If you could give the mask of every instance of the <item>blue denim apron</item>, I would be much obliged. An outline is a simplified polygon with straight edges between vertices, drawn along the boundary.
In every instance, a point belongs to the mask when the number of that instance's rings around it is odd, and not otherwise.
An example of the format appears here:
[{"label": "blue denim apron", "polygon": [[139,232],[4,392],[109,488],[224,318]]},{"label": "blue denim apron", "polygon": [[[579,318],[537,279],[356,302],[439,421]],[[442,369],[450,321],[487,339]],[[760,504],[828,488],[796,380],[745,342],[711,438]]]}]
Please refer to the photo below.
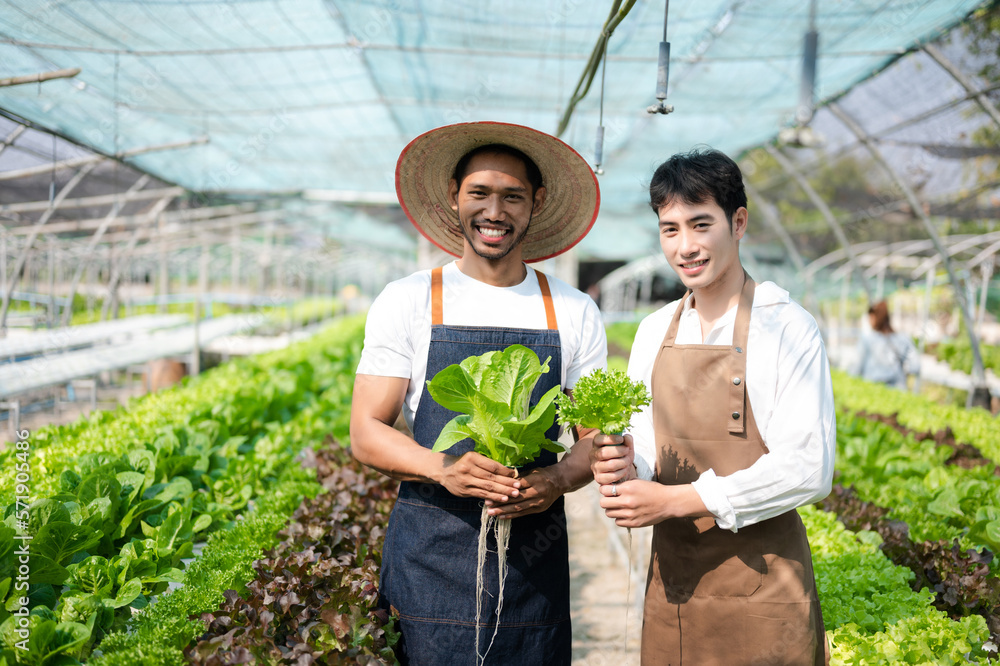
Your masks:
[{"label": "blue denim apron", "polygon": [[[418,666],[476,664],[476,561],[483,500],[453,496],[440,484],[403,482],[389,521],[382,558],[379,605],[398,611],[402,636],[396,650],[402,663]],[[507,555],[507,571],[499,628],[485,663],[550,666],[571,663],[568,548],[564,502],[561,496],[547,511],[513,519]],[[459,363],[469,356],[521,344],[535,351],[543,363],[550,356],[548,373],[543,374],[532,392],[531,405],[561,380],[560,339],[545,275],[537,272],[550,329],[443,326],[440,267],[432,272],[432,329],[426,372],[428,380],[447,365]],[[480,653],[485,653],[495,630],[498,586],[496,542],[490,531],[484,575],[486,593],[479,625]],[[425,384],[414,420],[414,438],[422,447],[431,448],[443,426],[457,414],[440,406],[429,395]],[[533,468],[555,464],[558,456],[544,450],[535,461],[521,469],[522,474]],[[451,456],[474,450],[474,443],[466,438],[447,451]],[[556,423],[546,434],[553,441],[559,435]]]}]

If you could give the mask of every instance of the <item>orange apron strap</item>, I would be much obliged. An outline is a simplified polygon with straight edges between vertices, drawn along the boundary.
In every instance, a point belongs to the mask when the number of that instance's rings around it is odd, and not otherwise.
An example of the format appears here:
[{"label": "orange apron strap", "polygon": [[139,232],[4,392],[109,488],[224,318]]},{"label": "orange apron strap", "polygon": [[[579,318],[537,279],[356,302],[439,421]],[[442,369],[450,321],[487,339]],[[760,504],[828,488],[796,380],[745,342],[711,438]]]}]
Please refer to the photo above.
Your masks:
[{"label": "orange apron strap", "polygon": [[442,283],[443,267],[436,267],[431,272],[431,302],[432,326],[443,325],[443,312]]},{"label": "orange apron strap", "polygon": [[557,322],[551,294],[547,278],[544,274],[536,270],[535,273],[537,277],[542,296],[546,314],[547,328],[550,330],[558,330]]}]

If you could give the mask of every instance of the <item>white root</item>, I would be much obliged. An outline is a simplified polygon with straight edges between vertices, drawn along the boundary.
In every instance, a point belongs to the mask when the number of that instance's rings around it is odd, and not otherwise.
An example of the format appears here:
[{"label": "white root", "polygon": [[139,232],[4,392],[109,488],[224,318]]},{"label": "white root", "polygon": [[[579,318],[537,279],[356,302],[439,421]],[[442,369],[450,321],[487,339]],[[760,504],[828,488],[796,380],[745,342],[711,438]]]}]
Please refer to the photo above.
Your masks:
[{"label": "white root", "polygon": [[[481,525],[479,537],[477,562],[476,605],[476,643],[477,663],[481,664],[485,662],[486,657],[493,644],[499,628],[500,615],[503,603],[504,584],[507,573],[507,549],[510,537],[511,520],[500,520],[488,514],[485,505],[481,515]],[[479,652],[480,638],[480,623],[483,597],[486,592],[483,577],[486,555],[488,551],[487,543],[488,535],[492,529],[497,545],[499,587],[496,612],[496,624],[489,646],[481,656]]]}]

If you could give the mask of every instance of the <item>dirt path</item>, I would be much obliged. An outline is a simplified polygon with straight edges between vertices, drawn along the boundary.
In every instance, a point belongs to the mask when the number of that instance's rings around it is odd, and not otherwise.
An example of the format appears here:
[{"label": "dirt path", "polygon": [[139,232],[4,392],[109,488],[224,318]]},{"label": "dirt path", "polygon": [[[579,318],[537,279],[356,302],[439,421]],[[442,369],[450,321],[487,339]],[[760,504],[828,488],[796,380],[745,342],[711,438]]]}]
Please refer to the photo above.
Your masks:
[{"label": "dirt path", "polygon": [[[630,586],[627,559],[627,532],[608,519],[598,505],[599,495],[596,485],[590,485],[566,496],[571,574],[571,608],[573,624],[573,666],[638,666],[642,616],[642,599],[649,545],[649,529],[632,531],[632,581]],[[626,648],[626,608],[628,640]]]}]

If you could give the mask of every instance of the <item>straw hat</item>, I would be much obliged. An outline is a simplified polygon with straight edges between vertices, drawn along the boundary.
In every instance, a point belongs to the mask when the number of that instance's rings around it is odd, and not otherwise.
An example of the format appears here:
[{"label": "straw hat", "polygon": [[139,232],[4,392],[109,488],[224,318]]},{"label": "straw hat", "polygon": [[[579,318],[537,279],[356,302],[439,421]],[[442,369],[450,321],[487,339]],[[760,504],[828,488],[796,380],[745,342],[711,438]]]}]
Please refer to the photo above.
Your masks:
[{"label": "straw hat", "polygon": [[463,237],[457,214],[449,205],[448,196],[449,183],[457,163],[468,152],[483,145],[504,144],[520,150],[531,158],[539,168],[546,191],[546,198],[542,210],[532,217],[528,231],[522,243],[522,259],[527,262],[540,261],[567,251],[582,239],[594,224],[599,210],[600,194],[596,176],[586,161],[569,146],[557,138],[524,126],[495,122],[473,122],[444,126],[419,135],[405,147],[397,162],[395,180],[398,199],[408,218],[428,240],[452,255],[461,256],[464,248]]}]

